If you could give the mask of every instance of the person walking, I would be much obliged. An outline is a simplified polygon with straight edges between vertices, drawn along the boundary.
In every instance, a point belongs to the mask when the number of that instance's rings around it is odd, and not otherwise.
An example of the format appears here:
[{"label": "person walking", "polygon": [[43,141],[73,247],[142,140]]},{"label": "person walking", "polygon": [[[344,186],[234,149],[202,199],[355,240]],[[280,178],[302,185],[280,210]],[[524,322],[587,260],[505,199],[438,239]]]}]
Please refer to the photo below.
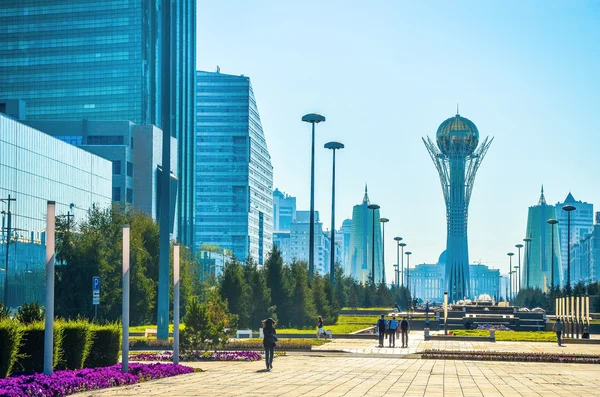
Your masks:
[{"label": "person walking", "polygon": [[556,322],[553,327],[553,331],[555,331],[557,336],[558,344],[558,346],[562,346],[562,337],[563,325],[559,317],[558,319],[557,317]]},{"label": "person walking", "polygon": [[383,347],[386,330],[387,322],[386,322],[384,314],[382,314],[376,325],[378,333],[379,339],[379,347]]},{"label": "person walking", "polygon": [[325,335],[326,337],[323,327],[323,321],[322,316],[318,316],[318,320],[317,327],[318,331],[317,332],[317,338],[321,338],[320,337]]},{"label": "person walking", "polygon": [[275,326],[275,322],[272,318],[268,318],[265,320],[263,320],[263,345],[265,350],[265,354],[266,366],[267,370],[271,370],[273,367],[274,348],[275,348],[277,340]]},{"label": "person walking", "polygon": [[390,319],[388,327],[389,343],[389,347],[393,347],[395,348],[396,331],[398,327],[399,324],[394,316]]},{"label": "person walking", "polygon": [[406,316],[404,316],[403,319],[400,324],[402,343],[402,348],[407,348],[408,346],[408,338],[409,324],[407,320]]}]

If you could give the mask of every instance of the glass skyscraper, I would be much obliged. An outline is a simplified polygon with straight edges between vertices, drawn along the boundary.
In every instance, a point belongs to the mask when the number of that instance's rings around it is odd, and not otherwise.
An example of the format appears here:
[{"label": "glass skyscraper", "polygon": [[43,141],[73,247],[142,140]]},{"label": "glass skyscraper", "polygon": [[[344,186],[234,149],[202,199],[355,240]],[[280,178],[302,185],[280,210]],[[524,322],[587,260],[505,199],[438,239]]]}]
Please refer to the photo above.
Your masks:
[{"label": "glass skyscraper", "polygon": [[232,250],[237,260],[244,260],[249,256],[262,265],[272,246],[273,222],[273,170],[251,83],[249,77],[222,74],[217,69],[217,73],[197,71],[197,106],[196,188],[195,245],[209,244]]},{"label": "glass skyscraper", "polygon": [[[0,5],[0,95],[5,99],[23,99],[27,105],[27,119],[32,120],[126,120],[138,124],[154,124],[178,139],[178,221],[179,239],[185,244],[192,244],[195,126],[195,74],[196,0],[175,0],[171,3],[163,0],[1,0]],[[165,12],[162,4],[172,4],[169,12]],[[166,27],[170,29],[169,40],[165,38]]]},{"label": "glass skyscraper", "polygon": [[[8,269],[9,273],[8,304],[14,308],[25,302],[37,301],[43,304],[45,291],[45,237],[47,201],[56,201],[56,216],[74,215],[74,223],[86,218],[88,210],[94,205],[104,208],[110,206],[112,186],[112,162],[52,137],[3,115],[0,113],[0,198],[5,201],[0,203],[2,230],[0,241],[0,298],[4,296],[3,287],[6,262],[6,242],[10,241],[9,248]],[[10,211],[10,222],[11,226],[9,235],[8,200],[9,194],[11,198]]]}]

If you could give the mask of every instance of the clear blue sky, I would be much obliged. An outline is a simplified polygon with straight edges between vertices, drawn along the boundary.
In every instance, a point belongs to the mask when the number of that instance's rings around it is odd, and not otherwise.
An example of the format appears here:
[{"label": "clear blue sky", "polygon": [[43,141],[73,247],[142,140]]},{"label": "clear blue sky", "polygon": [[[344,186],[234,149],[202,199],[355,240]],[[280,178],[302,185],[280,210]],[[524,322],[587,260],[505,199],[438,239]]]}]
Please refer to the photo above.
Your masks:
[{"label": "clear blue sky", "polygon": [[482,261],[505,272],[509,268],[506,253],[524,238],[528,205],[536,205],[543,182],[549,203],[561,202],[570,190],[577,200],[600,204],[600,1],[490,1],[430,2],[387,1],[369,2],[347,1],[198,1],[198,69],[213,71],[219,64],[222,73],[243,74],[251,78],[274,167],[274,186],[296,197],[299,209],[308,209],[310,182],[310,127],[299,119],[308,112],[324,113],[328,121],[317,127],[316,180],[316,208],[329,229],[331,210],[331,153],[321,147],[330,140],[340,140],[347,148],[338,153],[336,228],[352,214],[352,206],[361,201],[366,181],[372,202],[382,205],[382,215],[391,219],[386,228],[386,260],[389,281],[396,258],[393,235],[402,236],[413,254],[411,263],[434,263],[446,245],[445,209],[438,176],[420,137],[428,135],[433,138],[440,123],[455,114],[457,101],[462,115],[476,123],[481,135],[496,137],[477,175],[469,216],[470,262]]}]

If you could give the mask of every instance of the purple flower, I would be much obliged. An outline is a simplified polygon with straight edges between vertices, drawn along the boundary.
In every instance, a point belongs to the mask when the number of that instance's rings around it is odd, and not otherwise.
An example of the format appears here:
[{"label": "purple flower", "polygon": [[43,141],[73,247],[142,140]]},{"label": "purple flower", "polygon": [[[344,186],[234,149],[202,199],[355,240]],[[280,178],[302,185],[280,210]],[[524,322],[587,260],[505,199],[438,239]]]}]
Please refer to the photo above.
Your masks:
[{"label": "purple flower", "polygon": [[133,384],[141,381],[173,376],[193,372],[193,368],[171,364],[143,364],[131,363],[128,373],[121,373],[121,365],[97,368],[88,368],[72,371],[68,370],[56,371],[50,376],[40,374],[13,376],[0,380],[0,396],[15,397],[27,396],[60,397],[82,391],[106,388],[120,385]]}]

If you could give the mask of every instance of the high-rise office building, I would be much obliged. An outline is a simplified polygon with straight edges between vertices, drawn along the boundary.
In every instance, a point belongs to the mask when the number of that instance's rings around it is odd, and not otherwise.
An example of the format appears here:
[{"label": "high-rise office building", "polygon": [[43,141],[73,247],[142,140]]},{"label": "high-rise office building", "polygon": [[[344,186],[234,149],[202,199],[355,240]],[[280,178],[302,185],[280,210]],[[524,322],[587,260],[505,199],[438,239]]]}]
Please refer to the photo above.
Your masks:
[{"label": "high-rise office building", "polygon": [[106,0],[100,1],[78,0],[2,0],[0,4],[0,95],[5,99],[25,100],[27,107],[27,120],[126,120],[138,124],[156,125],[178,140],[178,182],[177,196],[179,240],[188,245],[192,243],[193,202],[194,198],[195,98],[196,0]]},{"label": "high-rise office building", "polygon": [[[310,217],[310,211],[296,211],[296,219],[291,225],[289,244],[290,249],[289,254],[290,260],[304,261],[308,262],[309,255]],[[314,237],[315,257],[314,255],[315,271],[320,274],[329,274],[329,253],[330,248],[328,245],[330,240],[328,239],[323,231],[323,224],[319,218],[319,212],[315,211]]]},{"label": "high-rise office building", "polygon": [[453,302],[471,296],[469,278],[468,239],[467,235],[468,219],[468,209],[476,173],[492,141],[485,138],[479,146],[479,131],[473,122],[460,116],[457,109],[457,115],[446,120],[438,127],[436,135],[436,145],[428,138],[423,141],[439,174],[446,206],[447,222],[447,246],[446,280],[449,301]]},{"label": "high-rise office building", "polygon": [[[557,226],[560,240],[561,251],[563,253],[561,264],[561,269],[564,282],[566,284],[568,271],[567,266],[568,258],[566,254],[568,250],[588,233],[591,232],[594,219],[593,204],[576,200],[570,192],[569,192],[563,203],[556,203],[556,218],[559,222]],[[566,205],[571,205],[575,207],[575,210],[570,212],[570,218],[571,232],[570,230],[571,242],[568,241],[568,213],[561,209]],[[575,273],[579,270],[571,267],[571,285],[576,284],[583,275]]]},{"label": "high-rise office building", "polygon": [[340,265],[344,271],[346,275],[351,274],[350,263],[350,247],[352,227],[352,219],[345,219],[342,223],[340,230],[336,232],[336,239],[339,243],[341,252],[340,259]]},{"label": "high-rise office building", "polygon": [[289,231],[291,223],[296,219],[296,198],[288,195],[276,189],[273,193],[273,227],[274,231]]},{"label": "high-rise office building", "polygon": [[272,246],[273,222],[273,170],[252,86],[249,77],[197,71],[197,103],[196,192],[196,206],[195,237],[196,245],[209,244],[232,250],[236,258],[243,260],[249,256],[262,265]]},{"label": "high-rise office building", "polygon": [[[378,221],[380,217],[380,209],[372,210],[368,208],[370,202],[367,189],[365,185],[365,191],[362,203],[354,206],[352,217],[349,255],[350,269],[349,275],[353,277],[361,283],[368,283],[372,276],[373,246],[375,251],[374,255],[375,259],[375,269],[374,282],[379,284],[382,280],[382,236],[380,223]],[[373,229],[373,219],[375,224]]]},{"label": "high-rise office building", "polygon": [[[68,219],[78,222],[86,218],[88,210],[94,205],[103,208],[109,207],[111,202],[111,189],[112,165],[110,161],[61,141],[4,115],[0,113],[0,208],[1,212],[0,269],[8,268],[7,306],[16,307],[26,302],[36,301],[43,305],[45,298],[45,238],[47,201],[56,201],[56,216],[70,215]],[[0,282],[0,299],[4,300],[4,277],[6,273],[2,270]],[[9,241],[8,259],[6,255],[7,241]]]},{"label": "high-rise office building", "polygon": [[[562,285],[563,276],[560,270],[561,256],[562,251],[559,242],[559,235],[556,226],[546,223],[550,219],[555,219],[557,215],[556,207],[547,204],[542,186],[540,197],[537,205],[529,207],[527,223],[525,236],[531,239],[531,242],[525,244],[524,256],[522,259],[522,268],[520,276],[522,288],[537,288],[545,291],[552,286],[552,263],[554,260],[554,285],[558,286]],[[552,227],[554,227],[554,253],[552,250]]]}]

